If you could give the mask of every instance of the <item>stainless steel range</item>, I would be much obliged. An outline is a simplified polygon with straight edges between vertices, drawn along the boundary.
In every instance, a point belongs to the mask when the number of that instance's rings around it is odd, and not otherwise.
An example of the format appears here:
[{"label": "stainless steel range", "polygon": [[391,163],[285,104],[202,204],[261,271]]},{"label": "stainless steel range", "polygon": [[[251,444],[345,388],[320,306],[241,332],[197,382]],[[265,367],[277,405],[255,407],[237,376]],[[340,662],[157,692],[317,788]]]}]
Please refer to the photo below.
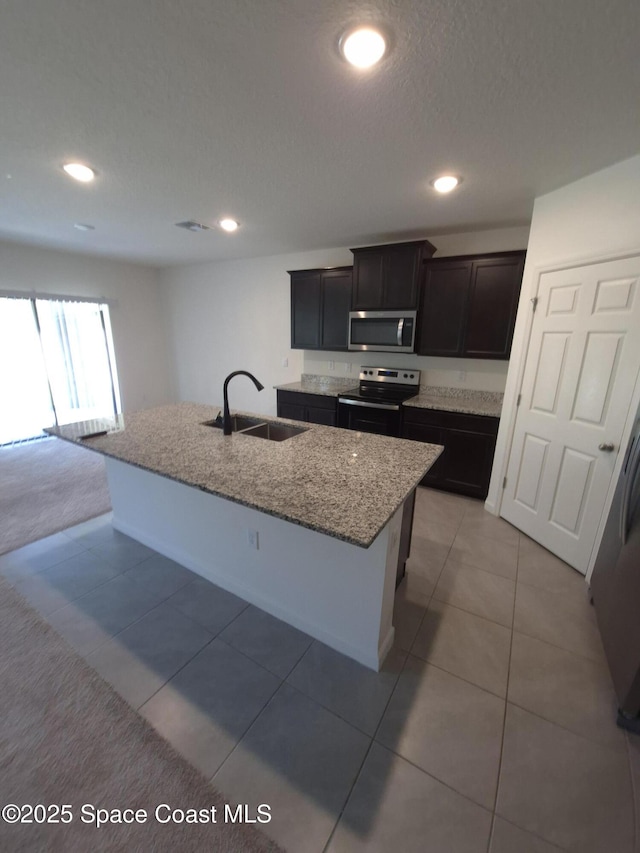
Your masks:
[{"label": "stainless steel range", "polygon": [[420,379],[420,371],[412,368],[391,368],[363,366],[359,374],[360,383],[358,387],[341,394],[338,399],[338,427],[399,437],[401,432],[401,403],[419,393]]}]

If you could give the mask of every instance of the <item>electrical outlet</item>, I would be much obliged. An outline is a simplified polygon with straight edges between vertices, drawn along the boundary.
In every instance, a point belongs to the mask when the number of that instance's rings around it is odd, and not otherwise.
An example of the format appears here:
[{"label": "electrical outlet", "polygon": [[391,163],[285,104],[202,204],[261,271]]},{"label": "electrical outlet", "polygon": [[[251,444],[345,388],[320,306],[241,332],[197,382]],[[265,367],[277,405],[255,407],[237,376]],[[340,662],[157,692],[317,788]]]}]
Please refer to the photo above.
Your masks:
[{"label": "electrical outlet", "polygon": [[466,382],[467,378],[467,372],[463,370],[462,370],[458,372],[458,380],[464,382]]},{"label": "electrical outlet", "polygon": [[346,364],[345,362],[345,372],[347,373],[351,373],[352,371],[352,364],[351,362],[347,362]]},{"label": "electrical outlet", "polygon": [[248,529],[247,534],[248,542],[251,547],[256,550],[259,550],[259,534],[257,530],[252,529]]},{"label": "electrical outlet", "polygon": [[329,361],[328,362],[328,368],[331,372],[332,371],[335,369],[335,361],[331,360]]},{"label": "electrical outlet", "polygon": [[284,368],[288,367],[288,358],[286,357],[285,356],[282,360],[282,367]]}]

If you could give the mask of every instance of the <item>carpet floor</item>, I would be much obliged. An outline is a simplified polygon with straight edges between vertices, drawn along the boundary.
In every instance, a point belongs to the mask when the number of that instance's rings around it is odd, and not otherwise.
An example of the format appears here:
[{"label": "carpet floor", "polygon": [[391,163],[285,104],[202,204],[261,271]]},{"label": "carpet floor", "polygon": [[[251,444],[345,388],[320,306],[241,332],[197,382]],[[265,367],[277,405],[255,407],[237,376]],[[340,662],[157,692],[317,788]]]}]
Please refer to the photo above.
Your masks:
[{"label": "carpet floor", "polygon": [[0,554],[7,552],[86,520],[109,511],[111,507],[103,457],[97,453],[56,438],[50,438],[25,444],[0,448]]},{"label": "carpet floor", "polygon": [[[78,851],[162,851],[234,853],[252,853],[281,850],[254,826],[225,822],[224,802],[220,794],[182,758],[128,705],[35,613],[4,579],[0,577],[0,805],[70,805],[71,822],[10,824],[0,818],[0,849],[10,851]],[[82,806],[108,809],[144,809],[148,816],[145,822],[125,825],[110,822],[98,828],[93,821],[82,822]],[[155,808],[162,803],[171,808],[160,811],[162,820],[174,809],[198,809],[210,815],[212,806],[216,807],[216,823],[161,822],[155,818]],[[89,807],[84,814],[89,819],[95,813]],[[257,804],[248,804],[253,818]]]}]

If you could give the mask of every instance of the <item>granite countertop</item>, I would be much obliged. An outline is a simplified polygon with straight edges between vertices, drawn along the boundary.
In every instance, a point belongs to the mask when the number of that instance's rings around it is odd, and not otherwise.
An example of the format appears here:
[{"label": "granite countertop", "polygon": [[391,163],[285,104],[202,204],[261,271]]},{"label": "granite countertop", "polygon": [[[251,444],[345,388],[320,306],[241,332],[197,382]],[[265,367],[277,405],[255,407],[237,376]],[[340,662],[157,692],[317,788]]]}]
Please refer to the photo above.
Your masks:
[{"label": "granite countertop", "polygon": [[402,406],[409,407],[422,408],[483,416],[500,417],[502,408],[503,394],[499,392],[479,391],[446,387],[428,386],[422,386],[419,394],[404,402]]},{"label": "granite countertop", "polygon": [[[439,386],[421,386],[419,394],[404,402],[404,406],[423,408],[483,416],[500,417],[504,393]],[[336,397],[358,386],[358,380],[341,377],[329,377],[303,373],[300,381],[274,387],[278,390],[285,390]]]},{"label": "granite countertop", "polygon": [[224,436],[221,430],[203,425],[204,421],[213,420],[222,408],[190,403],[181,403],[121,415],[112,421],[103,421],[108,434],[85,439],[79,438],[83,433],[96,431],[97,424],[73,424],[47,429],[52,434],[112,457],[230,500],[361,547],[368,547],[438,457],[441,446],[255,415],[261,421],[275,421],[303,426],[307,431],[283,442],[273,442],[240,433]]},{"label": "granite countertop", "polygon": [[359,383],[358,378],[329,377],[310,374],[302,374],[301,380],[297,382],[274,386],[276,390],[283,390],[329,396],[337,396],[342,393],[346,392],[358,387]]}]

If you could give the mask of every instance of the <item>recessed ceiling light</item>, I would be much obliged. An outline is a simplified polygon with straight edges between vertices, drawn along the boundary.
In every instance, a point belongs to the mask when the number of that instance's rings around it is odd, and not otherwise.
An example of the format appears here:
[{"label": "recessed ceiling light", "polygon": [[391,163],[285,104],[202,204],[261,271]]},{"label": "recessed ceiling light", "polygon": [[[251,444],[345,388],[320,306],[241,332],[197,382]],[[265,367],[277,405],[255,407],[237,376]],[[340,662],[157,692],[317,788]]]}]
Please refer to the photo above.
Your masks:
[{"label": "recessed ceiling light", "polygon": [[353,66],[364,69],[371,67],[381,60],[385,53],[387,46],[386,40],[379,30],[368,27],[360,27],[344,34],[340,41],[340,49],[345,59]]},{"label": "recessed ceiling light", "polygon": [[84,232],[91,231],[95,230],[95,226],[90,224],[82,223],[75,223],[73,227],[78,230]]},{"label": "recessed ceiling light", "polygon": [[63,165],[63,169],[68,175],[81,182],[89,182],[94,180],[96,172],[88,166],[78,163],[68,163]]},{"label": "recessed ceiling light", "polygon": [[240,224],[235,220],[230,218],[225,218],[218,221],[218,225],[224,230],[228,232],[233,232],[237,230]]},{"label": "recessed ceiling light", "polygon": [[432,185],[436,191],[443,194],[451,192],[454,189],[459,185],[461,179],[452,175],[443,175],[432,181]]}]

